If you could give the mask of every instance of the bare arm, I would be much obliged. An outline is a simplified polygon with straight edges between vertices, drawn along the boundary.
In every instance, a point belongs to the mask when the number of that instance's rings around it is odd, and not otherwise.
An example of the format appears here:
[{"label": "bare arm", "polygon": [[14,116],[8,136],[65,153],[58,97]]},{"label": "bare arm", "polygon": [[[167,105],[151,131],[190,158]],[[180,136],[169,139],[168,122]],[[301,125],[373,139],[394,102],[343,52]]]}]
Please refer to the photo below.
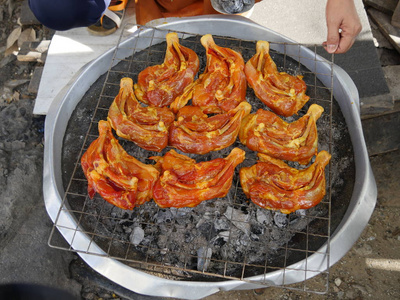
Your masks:
[{"label": "bare arm", "polygon": [[328,0],[326,8],[326,19],[328,32],[327,37],[327,41],[323,44],[328,53],[344,53],[350,49],[362,28],[353,0]]}]

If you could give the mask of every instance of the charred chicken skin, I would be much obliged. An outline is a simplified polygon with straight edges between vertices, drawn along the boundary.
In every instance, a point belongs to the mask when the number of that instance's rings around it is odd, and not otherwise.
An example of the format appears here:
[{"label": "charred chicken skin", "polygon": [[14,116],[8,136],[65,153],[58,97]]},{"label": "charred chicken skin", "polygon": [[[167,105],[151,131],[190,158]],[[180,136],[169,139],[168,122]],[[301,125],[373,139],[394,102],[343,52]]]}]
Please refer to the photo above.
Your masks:
[{"label": "charred chicken skin", "polygon": [[241,101],[245,101],[246,91],[247,86],[246,79],[244,72],[244,61],[241,54],[231,49],[216,45],[211,34],[206,34],[201,39],[201,44],[205,47],[207,60],[206,67],[204,71],[194,83],[187,87],[182,95],[176,98],[171,105],[171,109],[176,113],[192,99],[192,105],[201,107],[204,113],[220,113],[229,111],[237,107]]},{"label": "charred chicken skin", "polygon": [[272,112],[260,109],[255,114],[251,114],[243,119],[239,135],[239,140],[251,150],[263,153],[279,159],[298,162],[301,164],[308,164],[312,157],[317,153],[318,143],[318,136],[316,122],[323,112],[323,108],[316,104],[312,104],[305,115],[296,121],[288,123]]},{"label": "charred chicken skin", "polygon": [[152,195],[152,189],[156,181],[159,176],[159,172],[151,165],[147,165],[142,163],[133,157],[127,154],[112,133],[111,127],[107,121],[100,121],[98,125],[99,131],[99,137],[93,141],[84,154],[81,159],[81,163],[83,171],[88,181],[88,194],[92,199],[96,192],[104,199],[110,203],[122,209],[132,209],[150,200]]},{"label": "charred chicken skin", "polygon": [[258,163],[250,167],[245,167],[240,170],[240,181],[244,192],[251,201],[263,208],[273,210],[279,210],[283,213],[288,214],[299,209],[307,209],[315,206],[322,200],[326,193],[325,172],[325,166],[330,162],[331,155],[325,151],[318,152],[314,163],[309,167],[303,170],[299,170],[290,167],[280,160],[275,159],[263,154],[258,154],[260,159]]},{"label": "charred chicken skin", "polygon": [[160,151],[166,147],[168,143],[168,130],[175,118],[174,114],[166,107],[161,108],[157,107],[143,106],[138,102],[133,91],[133,81],[129,78],[122,78],[120,82],[120,90],[109,109],[108,116],[108,120],[118,136],[134,142],[139,146],[150,151]]},{"label": "charred chicken skin", "polygon": [[157,162],[155,166],[159,169],[161,176],[157,181],[153,190],[153,199],[161,208],[170,207],[195,207],[203,201],[226,196],[231,186],[235,167],[243,161],[245,157],[245,152],[238,148],[234,148],[226,158],[219,158],[209,161],[196,163],[196,161],[182,154],[178,154],[175,150],[171,150],[162,157],[153,157]]},{"label": "charred chicken skin", "polygon": [[278,114],[285,117],[291,116],[297,113],[309,99],[309,96],[305,95],[307,86],[300,75],[294,76],[288,74],[284,72],[278,72],[275,62],[272,59],[269,53],[269,43],[265,41],[258,41],[256,45],[256,54],[245,64],[245,73],[248,82],[258,98],[273,111]]},{"label": "charred chicken skin", "polygon": [[166,35],[167,48],[165,58],[163,64],[151,66],[143,70],[138,76],[138,81],[135,87],[135,93],[138,99],[143,102],[150,105],[160,107],[168,106],[179,95],[183,92],[184,88],[192,83],[199,69],[199,60],[197,54],[192,50],[179,44],[178,34],[173,32]]},{"label": "charred chicken skin", "polygon": [[251,105],[246,102],[242,102],[235,108],[226,113],[214,115],[210,117],[202,112],[199,107],[191,106],[186,106],[181,109],[177,115],[177,119],[170,128],[169,145],[174,147],[186,153],[204,154],[213,151],[219,150],[228,147],[234,143],[238,135],[242,119],[251,112]]}]

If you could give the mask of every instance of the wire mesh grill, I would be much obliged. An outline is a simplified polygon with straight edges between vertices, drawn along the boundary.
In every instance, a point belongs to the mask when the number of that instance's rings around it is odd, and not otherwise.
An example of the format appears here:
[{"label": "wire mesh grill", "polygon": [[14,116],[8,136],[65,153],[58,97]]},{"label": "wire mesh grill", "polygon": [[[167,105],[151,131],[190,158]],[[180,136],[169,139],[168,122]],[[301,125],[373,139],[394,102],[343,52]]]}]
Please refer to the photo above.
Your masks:
[{"label": "wire mesh grill", "polygon": [[[234,146],[246,150],[246,161],[236,168],[231,190],[225,198],[205,201],[195,208],[161,209],[152,201],[130,211],[119,209],[106,202],[98,194],[91,200],[87,193],[87,182],[80,165],[80,158],[92,141],[98,137],[97,123],[107,118],[108,109],[119,90],[119,82],[122,77],[130,77],[136,82],[139,72],[148,66],[163,63],[166,45],[165,36],[169,31],[152,28],[140,27],[130,39],[121,38],[114,52],[112,63],[101,86],[100,96],[90,103],[90,119],[86,133],[82,139],[74,139],[73,143],[78,150],[75,156],[67,154],[67,165],[73,165],[65,181],[65,194],[49,240],[49,245],[56,248],[118,259],[135,268],[175,280],[217,280],[232,279],[253,282],[267,286],[274,285],[263,275],[276,271],[283,271],[280,286],[292,289],[320,293],[328,291],[329,261],[329,244],[331,229],[331,200],[336,188],[336,178],[341,178],[341,170],[329,164],[326,170],[327,178],[327,194],[320,204],[308,210],[300,210],[289,215],[261,209],[246,198],[240,186],[238,172],[241,167],[256,163],[256,155],[238,141],[229,148],[207,155],[188,155],[199,161],[226,156]],[[333,87],[321,84],[320,77],[332,78],[332,73],[326,74],[317,73],[304,67],[303,62],[311,58],[301,56],[301,44],[271,43],[271,55],[280,70],[293,75],[302,74],[307,85],[307,93],[310,97],[309,103],[300,111],[298,116],[287,118],[288,122],[304,115],[309,105],[316,103],[324,108],[324,114],[318,122],[319,150],[326,150],[335,156],[333,144],[339,137],[335,137],[338,129],[333,127]],[[246,61],[255,54],[255,41],[240,40],[228,37],[213,36],[217,45],[231,48],[241,53]],[[181,44],[192,49],[199,55],[201,67],[199,74],[204,70],[206,59],[199,35],[179,31]],[[131,142],[120,139],[120,143],[128,153],[145,163],[151,163],[148,157],[163,154],[171,149],[167,147],[161,154],[140,149]],[[72,241],[69,246],[60,245],[53,236],[56,228],[69,235]],[[252,113],[261,108],[267,109],[249,88],[246,98],[253,105]],[[320,256],[324,266],[310,266],[308,261],[311,256]],[[287,285],[286,274],[296,274],[299,283]],[[86,236],[85,243],[75,244],[76,236]],[[312,58],[315,65],[325,60],[316,55]],[[75,221],[73,226],[65,220],[72,216]],[[302,168],[297,163],[291,164],[298,168]],[[65,139],[64,147],[71,141]],[[316,46],[311,46],[315,54]],[[318,275],[310,280],[305,280]]]}]

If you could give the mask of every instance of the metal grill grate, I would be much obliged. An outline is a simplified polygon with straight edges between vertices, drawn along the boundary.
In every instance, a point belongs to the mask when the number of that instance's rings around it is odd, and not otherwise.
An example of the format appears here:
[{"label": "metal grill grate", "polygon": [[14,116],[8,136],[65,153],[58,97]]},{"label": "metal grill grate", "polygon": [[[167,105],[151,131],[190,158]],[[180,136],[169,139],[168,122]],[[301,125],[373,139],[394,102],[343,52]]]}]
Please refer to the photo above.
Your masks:
[{"label": "metal grill grate", "polygon": [[[108,109],[119,90],[119,80],[123,77],[131,77],[135,83],[139,72],[148,66],[163,62],[165,51],[165,36],[169,31],[152,28],[141,27],[132,38],[123,41],[123,34],[115,50],[112,65],[106,75],[99,79],[101,91],[97,99],[82,100],[82,107],[77,107],[69,122],[76,124],[84,120],[78,127],[84,127],[84,136],[69,137],[67,131],[63,147],[65,195],[49,239],[49,245],[56,248],[87,254],[105,256],[119,260],[135,268],[175,280],[213,280],[232,279],[253,282],[267,286],[274,285],[263,275],[276,271],[283,271],[280,281],[280,286],[292,289],[324,294],[328,289],[329,244],[331,229],[331,201],[333,193],[340,192],[340,179],[342,170],[332,161],[327,168],[327,194],[321,203],[314,208],[286,215],[261,209],[246,199],[240,185],[238,171],[241,167],[254,164],[257,156],[238,142],[227,149],[203,156],[189,155],[199,161],[227,155],[234,146],[246,150],[246,161],[237,167],[231,190],[226,197],[203,202],[197,208],[161,209],[152,201],[130,211],[124,211],[111,205],[97,195],[91,200],[87,194],[87,182],[80,166],[80,158],[90,144],[98,136],[97,123],[107,117]],[[321,77],[332,78],[332,74],[321,74],[305,68],[302,62],[308,58],[300,56],[302,44],[271,43],[271,55],[280,70],[293,75],[302,74],[308,87],[309,103],[299,112],[299,116],[286,119],[292,121],[303,115],[311,104],[316,103],[324,107],[325,112],[317,123],[319,136],[319,150],[326,150],[336,157],[334,143],[340,139],[339,130],[333,125],[340,122],[335,119],[332,86],[325,86],[320,82]],[[218,36],[213,37],[218,46],[229,47],[241,53],[246,61],[255,54],[255,41],[248,41]],[[192,49],[199,55],[201,66],[200,73],[205,69],[205,56],[199,35],[179,31],[181,44]],[[132,143],[120,139],[120,143],[128,153],[145,163],[151,163],[148,156],[161,155],[168,151],[169,146],[161,154],[140,149]],[[60,245],[54,234],[56,228],[68,233],[72,240],[70,246]],[[247,99],[253,106],[252,113],[264,106],[248,88]],[[311,256],[320,256],[325,266],[310,266],[308,261]],[[287,285],[287,276],[301,276],[297,284]],[[315,66],[322,61],[331,65],[315,53]],[[77,226],[72,226],[65,219],[72,215]],[[77,235],[85,237],[85,243],[75,241]],[[317,53],[317,46],[312,46],[311,50]],[[305,280],[316,275],[320,275],[310,280]],[[291,165],[301,168],[297,163]]]}]

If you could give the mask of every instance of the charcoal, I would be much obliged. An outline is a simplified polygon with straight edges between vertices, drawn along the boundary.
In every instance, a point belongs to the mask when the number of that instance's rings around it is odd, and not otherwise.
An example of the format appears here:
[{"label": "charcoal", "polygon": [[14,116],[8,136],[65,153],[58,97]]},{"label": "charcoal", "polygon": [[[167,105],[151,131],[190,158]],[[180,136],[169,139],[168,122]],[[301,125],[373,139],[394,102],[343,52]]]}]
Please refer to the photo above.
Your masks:
[{"label": "charcoal", "polygon": [[231,221],[233,225],[234,225],[243,232],[248,235],[250,234],[250,226],[249,221],[251,216],[252,215],[243,213],[241,210],[234,209],[230,207],[228,207],[224,215],[227,219]]},{"label": "charcoal", "polygon": [[153,220],[158,223],[163,223],[167,222],[170,223],[173,219],[173,215],[171,210],[170,209],[166,209],[164,210],[160,210],[154,215]]},{"label": "charcoal", "polygon": [[299,216],[303,217],[306,216],[306,211],[308,211],[304,209],[300,209],[296,211],[295,210],[295,214],[298,216]]},{"label": "charcoal", "polygon": [[236,239],[235,242],[237,249],[239,253],[243,253],[244,254],[246,249],[250,244],[251,243],[250,234],[244,234],[240,233],[239,238]]},{"label": "charcoal", "polygon": [[269,210],[261,209],[257,209],[256,216],[256,220],[261,224],[268,225],[272,223],[273,219],[273,218],[270,211]]},{"label": "charcoal", "polygon": [[214,236],[215,234],[214,227],[212,223],[208,221],[205,221],[200,224],[202,225],[196,226],[199,232],[206,238],[210,238]]},{"label": "charcoal", "polygon": [[216,231],[220,231],[229,230],[230,226],[230,223],[226,218],[222,217],[221,218],[217,218],[214,222],[214,227]]},{"label": "charcoal", "polygon": [[254,241],[259,241],[260,240],[259,235],[252,233],[250,235],[251,240]]},{"label": "charcoal", "polygon": [[264,233],[264,229],[265,227],[257,223],[253,222],[250,227],[252,228],[250,229],[252,234],[257,235],[262,235]]},{"label": "charcoal", "polygon": [[202,271],[207,271],[210,261],[212,254],[212,249],[208,247],[202,247],[198,249],[197,254],[198,258],[197,265],[197,270]]},{"label": "charcoal", "polygon": [[194,239],[194,235],[190,232],[189,231],[185,233],[184,238],[185,243],[189,243]]},{"label": "charcoal", "polygon": [[138,226],[134,228],[130,236],[130,242],[134,245],[136,246],[140,244],[144,238],[145,233],[143,229],[140,227]]},{"label": "charcoal", "polygon": [[[188,207],[184,207],[182,208],[176,209],[176,213],[175,214],[177,218],[186,218],[193,210],[193,208]],[[174,210],[174,208],[171,208],[171,210]]]},{"label": "charcoal", "polygon": [[287,227],[288,223],[289,223],[287,215],[279,212],[275,212],[274,217],[274,221],[278,228],[283,228]]},{"label": "charcoal", "polygon": [[214,244],[213,242],[214,246],[219,247],[224,246],[222,245],[226,244],[226,242],[223,237],[217,237],[216,239],[215,237]]}]

